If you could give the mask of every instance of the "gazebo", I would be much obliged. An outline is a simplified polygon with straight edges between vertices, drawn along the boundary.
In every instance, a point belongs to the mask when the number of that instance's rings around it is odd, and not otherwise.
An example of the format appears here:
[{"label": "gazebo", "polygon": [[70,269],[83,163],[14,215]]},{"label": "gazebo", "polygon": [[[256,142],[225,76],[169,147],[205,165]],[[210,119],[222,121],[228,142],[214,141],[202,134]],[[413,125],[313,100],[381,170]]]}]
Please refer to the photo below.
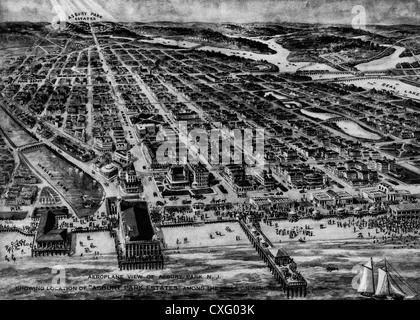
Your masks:
[{"label": "gazebo", "polygon": [[295,210],[293,208],[288,214],[288,220],[292,222],[298,221],[298,216]]}]

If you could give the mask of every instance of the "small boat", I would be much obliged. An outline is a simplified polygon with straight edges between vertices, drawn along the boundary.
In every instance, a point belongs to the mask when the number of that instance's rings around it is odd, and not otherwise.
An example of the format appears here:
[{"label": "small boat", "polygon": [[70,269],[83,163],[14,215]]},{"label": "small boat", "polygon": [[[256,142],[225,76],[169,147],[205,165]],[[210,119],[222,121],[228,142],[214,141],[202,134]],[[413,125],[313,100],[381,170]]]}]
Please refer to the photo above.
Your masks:
[{"label": "small boat", "polygon": [[306,240],[302,238],[301,237],[298,241],[301,243],[306,243]]},{"label": "small boat", "polygon": [[376,299],[380,300],[385,299],[400,300],[418,298],[418,294],[399,274],[386,259],[383,260],[385,265],[377,268],[377,280],[375,284],[374,264],[372,258],[367,263],[363,265],[364,268],[358,291],[363,297],[371,299]]},{"label": "small boat", "polygon": [[329,272],[336,271],[338,271],[338,267],[334,266],[329,266],[325,269]]}]

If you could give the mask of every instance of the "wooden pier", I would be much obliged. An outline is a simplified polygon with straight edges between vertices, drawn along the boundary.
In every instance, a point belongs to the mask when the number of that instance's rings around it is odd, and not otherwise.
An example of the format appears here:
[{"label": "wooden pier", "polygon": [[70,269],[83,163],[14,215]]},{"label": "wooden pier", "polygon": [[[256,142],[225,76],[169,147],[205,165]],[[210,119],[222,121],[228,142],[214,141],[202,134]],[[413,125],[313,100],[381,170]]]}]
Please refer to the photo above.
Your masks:
[{"label": "wooden pier", "polygon": [[[271,252],[265,247],[261,243],[257,237],[250,231],[248,226],[241,220],[239,220],[239,224],[243,230],[261,258],[267,265],[269,269],[273,275],[275,279],[281,286],[283,290],[287,295],[287,298],[302,297],[306,297],[307,293],[307,283],[305,279],[296,271],[294,272],[293,277],[288,277],[284,270],[288,268],[287,266],[290,261],[294,263],[292,258],[287,264],[281,264]],[[259,229],[258,229],[263,238],[266,238]]]}]

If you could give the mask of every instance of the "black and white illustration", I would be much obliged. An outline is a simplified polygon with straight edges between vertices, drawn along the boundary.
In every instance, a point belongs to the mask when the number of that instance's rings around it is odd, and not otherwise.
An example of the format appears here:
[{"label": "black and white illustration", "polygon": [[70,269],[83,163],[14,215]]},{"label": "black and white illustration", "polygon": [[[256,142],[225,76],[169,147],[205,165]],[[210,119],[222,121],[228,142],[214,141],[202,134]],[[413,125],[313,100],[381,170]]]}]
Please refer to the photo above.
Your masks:
[{"label": "black and white illustration", "polygon": [[198,300],[202,299],[417,300],[420,287],[420,8],[419,0],[70,0],[0,0],[0,299],[115,299]]}]

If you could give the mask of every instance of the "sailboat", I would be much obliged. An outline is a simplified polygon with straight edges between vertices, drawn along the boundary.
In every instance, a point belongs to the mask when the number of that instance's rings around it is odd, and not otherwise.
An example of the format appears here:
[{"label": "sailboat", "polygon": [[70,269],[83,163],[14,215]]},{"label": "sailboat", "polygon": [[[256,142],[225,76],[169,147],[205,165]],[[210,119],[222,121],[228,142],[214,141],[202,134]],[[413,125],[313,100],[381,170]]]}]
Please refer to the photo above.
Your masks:
[{"label": "sailboat", "polygon": [[375,292],[374,272],[373,263],[373,259],[371,258],[367,263],[363,265],[363,272],[362,276],[358,290],[358,292],[360,292],[362,296],[368,297],[372,297]]},{"label": "sailboat", "polygon": [[399,274],[386,259],[383,259],[384,263],[383,267],[377,268],[377,281],[375,286],[375,275],[372,257],[364,266],[363,273],[358,290],[361,294],[363,296],[367,298],[378,299],[391,299],[396,300],[411,299],[419,296],[417,293]]}]

